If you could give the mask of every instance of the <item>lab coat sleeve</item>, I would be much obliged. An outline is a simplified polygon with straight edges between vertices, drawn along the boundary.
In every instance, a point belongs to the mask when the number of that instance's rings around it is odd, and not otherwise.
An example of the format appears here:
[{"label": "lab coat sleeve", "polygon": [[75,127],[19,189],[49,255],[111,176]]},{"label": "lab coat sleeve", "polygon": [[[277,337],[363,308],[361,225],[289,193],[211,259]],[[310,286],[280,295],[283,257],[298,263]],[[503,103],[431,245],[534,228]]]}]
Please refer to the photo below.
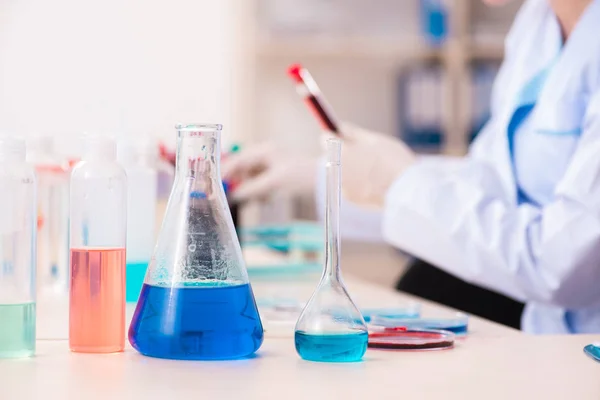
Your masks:
[{"label": "lab coat sleeve", "polygon": [[[342,195],[340,211],[340,234],[343,239],[347,239],[366,242],[383,243],[384,239],[382,233],[382,220],[383,214],[380,209],[362,207],[351,202],[344,198],[342,189]],[[316,207],[319,220],[324,221],[326,192],[326,179],[325,168],[319,168],[317,176],[317,186],[315,191],[316,197]],[[440,156],[421,156],[420,159],[447,169],[457,165],[455,158]],[[321,163],[321,166],[325,164],[324,158]]]},{"label": "lab coat sleeve", "polygon": [[600,192],[600,94],[589,105],[578,147],[564,176],[556,188],[553,201],[542,208],[527,204],[517,205],[503,196],[499,175],[494,166],[485,160],[467,157],[462,159],[458,168],[447,169],[422,161],[411,167],[395,182],[387,193],[383,221],[383,235],[388,242],[463,279],[504,293],[519,300],[538,301],[572,309],[600,304]]}]

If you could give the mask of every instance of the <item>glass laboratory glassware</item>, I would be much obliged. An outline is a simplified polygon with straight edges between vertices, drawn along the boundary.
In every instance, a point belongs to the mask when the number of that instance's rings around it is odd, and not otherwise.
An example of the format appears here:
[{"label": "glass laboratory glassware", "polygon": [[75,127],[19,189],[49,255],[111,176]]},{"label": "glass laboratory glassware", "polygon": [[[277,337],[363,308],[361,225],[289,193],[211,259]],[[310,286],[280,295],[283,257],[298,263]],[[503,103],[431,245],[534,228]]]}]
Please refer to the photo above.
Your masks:
[{"label": "glass laboratory glassware", "polygon": [[25,141],[12,137],[0,137],[0,187],[2,191],[0,198],[0,358],[15,358],[32,356],[35,351],[36,329],[36,296],[35,277],[36,263],[35,259],[36,235],[36,183],[34,169],[25,162]]},{"label": "glass laboratory glassware", "polygon": [[68,236],[69,228],[69,164],[54,153],[54,142],[52,136],[36,136],[28,139],[27,144],[27,161],[34,166],[37,177],[37,276],[38,290],[45,292],[66,293],[68,288],[69,266],[69,240]]},{"label": "glass laboratory glassware", "polygon": [[87,136],[84,140],[84,149],[82,161],[75,166],[71,174],[70,197],[70,291],[69,345],[72,352],[107,353],[123,351],[125,338],[125,287],[127,180],[125,171],[116,161],[116,146],[114,140],[101,136]]},{"label": "glass laboratory glassware", "polygon": [[136,302],[139,296],[147,268],[154,249],[156,228],[155,224],[157,204],[157,188],[158,178],[156,164],[158,149],[157,144],[150,140],[130,138],[118,141],[117,158],[119,162],[125,169],[128,177],[127,198],[127,233],[126,276],[126,302]]},{"label": "glass laboratory glassware", "polygon": [[295,327],[295,344],[298,354],[304,359],[312,361],[335,362],[351,362],[361,360],[367,348],[368,337],[367,328],[361,313],[351,299],[342,281],[340,263],[339,215],[341,192],[340,180],[341,174],[340,158],[341,154],[341,141],[337,139],[328,139],[327,144],[326,183],[326,208],[325,219],[326,241],[326,256],[324,270],[320,281],[315,291],[302,312]]},{"label": "glass laboratory glassware", "polygon": [[129,340],[133,347],[144,355],[162,358],[199,360],[240,358],[253,354],[263,342],[263,329],[243,259],[239,242],[227,203],[220,175],[220,143],[221,125],[177,125],[176,176],[155,250],[149,266],[129,331]]}]

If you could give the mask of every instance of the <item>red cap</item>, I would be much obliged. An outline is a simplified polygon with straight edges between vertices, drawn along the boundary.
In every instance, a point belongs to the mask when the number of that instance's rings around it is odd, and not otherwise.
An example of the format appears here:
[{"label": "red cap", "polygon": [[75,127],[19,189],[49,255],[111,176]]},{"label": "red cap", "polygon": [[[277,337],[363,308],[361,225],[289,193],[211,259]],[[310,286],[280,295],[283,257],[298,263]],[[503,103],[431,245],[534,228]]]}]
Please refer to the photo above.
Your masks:
[{"label": "red cap", "polygon": [[288,67],[287,73],[295,82],[299,83],[303,83],[303,80],[301,76],[301,70],[303,70],[303,68],[301,64],[293,64]]}]

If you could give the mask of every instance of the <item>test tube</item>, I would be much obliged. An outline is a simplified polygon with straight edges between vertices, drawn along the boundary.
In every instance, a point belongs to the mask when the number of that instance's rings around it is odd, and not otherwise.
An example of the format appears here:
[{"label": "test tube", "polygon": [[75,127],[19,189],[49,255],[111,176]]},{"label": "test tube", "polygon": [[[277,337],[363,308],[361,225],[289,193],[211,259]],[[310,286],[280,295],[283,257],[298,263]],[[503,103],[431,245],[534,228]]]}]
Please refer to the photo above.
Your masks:
[{"label": "test tube", "polygon": [[35,286],[36,254],[36,189],[34,169],[25,162],[25,141],[11,137],[0,137],[0,187],[2,191],[0,198],[0,358],[16,358],[32,356],[35,352],[36,324]]},{"label": "test tube", "polygon": [[116,146],[114,141],[108,138],[99,136],[87,136],[85,140],[82,160],[73,170],[71,175],[70,198],[70,289],[69,344],[71,351],[90,353],[109,353],[123,351],[125,340],[125,298],[127,198],[127,180],[125,171],[116,161]]}]

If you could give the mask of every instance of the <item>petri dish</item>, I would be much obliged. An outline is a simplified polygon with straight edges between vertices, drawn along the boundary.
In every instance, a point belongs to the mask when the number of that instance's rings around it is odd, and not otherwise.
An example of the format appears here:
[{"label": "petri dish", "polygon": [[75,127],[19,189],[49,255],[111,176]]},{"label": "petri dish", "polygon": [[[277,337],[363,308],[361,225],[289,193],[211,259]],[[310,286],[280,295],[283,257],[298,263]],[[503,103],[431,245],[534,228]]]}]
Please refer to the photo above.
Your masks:
[{"label": "petri dish", "polygon": [[396,319],[415,319],[420,317],[420,304],[415,302],[411,302],[403,306],[388,308],[367,308],[360,310],[366,323],[372,322],[375,319],[395,320]]},{"label": "petri dish", "polygon": [[391,328],[404,327],[410,329],[443,330],[451,332],[458,336],[465,336],[468,332],[468,315],[461,313],[457,313],[454,317],[448,318],[398,318],[379,315],[374,316],[370,322],[372,325],[386,328]]},{"label": "petri dish", "polygon": [[598,362],[600,362],[600,343],[594,343],[584,347],[584,353],[594,360]]},{"label": "petri dish", "polygon": [[398,350],[409,351],[442,350],[454,348],[455,335],[452,332],[439,330],[411,329],[401,328],[384,328],[380,330],[369,330],[368,347],[372,349]]}]

